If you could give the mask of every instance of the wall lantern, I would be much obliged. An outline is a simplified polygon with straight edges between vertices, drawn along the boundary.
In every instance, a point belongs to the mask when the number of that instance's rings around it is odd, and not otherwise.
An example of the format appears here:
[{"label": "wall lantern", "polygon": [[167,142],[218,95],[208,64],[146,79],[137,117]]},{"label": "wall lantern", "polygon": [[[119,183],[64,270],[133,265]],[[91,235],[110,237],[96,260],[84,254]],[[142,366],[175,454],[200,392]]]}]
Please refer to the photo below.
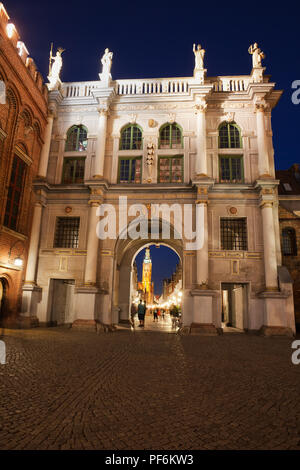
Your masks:
[{"label": "wall lantern", "polygon": [[23,262],[22,258],[18,257],[16,257],[14,261],[15,266],[17,267],[21,267],[23,266]]},{"label": "wall lantern", "polygon": [[[8,260],[10,264],[15,264],[13,265],[19,268],[22,268],[23,264],[23,260],[22,256],[25,248],[24,243],[23,241],[18,240],[12,244],[9,251],[8,256]],[[17,244],[21,244],[22,246],[22,248],[17,251],[16,255],[12,260],[12,252],[14,248],[15,248]]]}]

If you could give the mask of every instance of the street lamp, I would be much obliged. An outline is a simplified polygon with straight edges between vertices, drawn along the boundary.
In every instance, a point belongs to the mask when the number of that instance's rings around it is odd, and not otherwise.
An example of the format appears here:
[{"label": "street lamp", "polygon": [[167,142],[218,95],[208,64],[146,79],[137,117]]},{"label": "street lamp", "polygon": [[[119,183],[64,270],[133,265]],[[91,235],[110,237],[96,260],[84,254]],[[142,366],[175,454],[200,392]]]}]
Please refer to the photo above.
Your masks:
[{"label": "street lamp", "polygon": [[23,246],[22,250],[18,252],[16,257],[14,258],[13,263],[16,267],[21,268],[23,265],[23,261],[22,257],[21,257],[24,251],[25,247],[23,241],[19,240],[16,240],[10,247],[10,249],[8,255],[8,261],[11,262],[12,252],[16,245],[19,243]]}]

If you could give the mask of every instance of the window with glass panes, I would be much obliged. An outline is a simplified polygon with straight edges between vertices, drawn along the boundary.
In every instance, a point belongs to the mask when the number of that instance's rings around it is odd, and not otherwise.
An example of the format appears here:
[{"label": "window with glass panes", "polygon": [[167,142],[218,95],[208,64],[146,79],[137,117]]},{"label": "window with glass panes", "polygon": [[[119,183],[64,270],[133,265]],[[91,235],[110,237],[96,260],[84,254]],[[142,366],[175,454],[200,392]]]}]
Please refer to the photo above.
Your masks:
[{"label": "window with glass panes", "polygon": [[171,157],[159,157],[158,164],[159,165],[158,170],[158,182],[163,183],[167,182],[170,183],[183,183],[183,156],[173,156]]},{"label": "window with glass panes", "polygon": [[247,250],[247,223],[246,218],[221,218],[220,225],[221,223],[221,250],[235,250],[237,251],[242,250]]},{"label": "window with glass panes", "polygon": [[294,229],[292,228],[284,228],[282,231],[282,254],[285,256],[296,256],[297,254],[297,250],[296,233]]},{"label": "window with glass panes", "polygon": [[231,183],[243,183],[243,156],[223,156],[223,155],[219,157],[220,182],[222,183],[226,182]]},{"label": "window with glass panes", "polygon": [[71,151],[86,151],[87,147],[87,130],[84,126],[80,125],[81,126],[74,126],[70,128],[67,134],[67,137],[65,149],[66,152]]},{"label": "window with glass panes", "polygon": [[238,127],[235,123],[227,123],[227,122],[220,125],[219,130],[219,148],[242,148],[242,145],[240,131]]},{"label": "window with glass panes", "polygon": [[86,158],[74,158],[66,157],[64,160],[63,171],[62,184],[79,184],[84,182],[85,159]]},{"label": "window with glass panes", "polygon": [[6,207],[4,219],[4,225],[16,231],[17,227],[17,221],[20,208],[21,200],[22,195],[24,186],[26,169],[26,164],[22,159],[15,155],[13,161],[11,173],[10,181],[8,189]]},{"label": "window with glass panes", "polygon": [[141,167],[142,161],[141,157],[137,158],[119,158],[119,174],[118,183],[141,183]]},{"label": "window with glass panes", "polygon": [[138,126],[134,125],[129,125],[122,130],[121,135],[120,146],[120,150],[138,150],[142,148],[142,132],[140,128]]},{"label": "window with glass panes", "polygon": [[180,128],[176,123],[170,124],[168,123],[162,127],[160,131],[159,148],[182,148],[182,133]]},{"label": "window with glass panes", "polygon": [[54,248],[78,248],[80,219],[79,217],[57,217],[56,222],[56,226],[54,242]]}]

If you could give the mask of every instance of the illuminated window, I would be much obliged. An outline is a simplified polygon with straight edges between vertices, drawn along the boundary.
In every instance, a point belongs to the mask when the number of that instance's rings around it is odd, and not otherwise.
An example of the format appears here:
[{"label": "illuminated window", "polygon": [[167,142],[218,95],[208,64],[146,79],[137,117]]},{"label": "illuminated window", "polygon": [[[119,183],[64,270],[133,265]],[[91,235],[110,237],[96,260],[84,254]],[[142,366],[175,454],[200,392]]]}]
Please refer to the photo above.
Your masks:
[{"label": "illuminated window", "polygon": [[223,156],[223,155],[219,157],[219,161],[220,181],[222,183],[243,183],[243,156]]},{"label": "illuminated window", "polygon": [[84,180],[85,158],[79,158],[81,157],[76,158],[66,157],[64,160],[62,184],[79,184],[84,182]]},{"label": "illuminated window", "polygon": [[57,217],[56,222],[56,226],[54,244],[54,248],[78,248],[79,235],[80,217]]},{"label": "illuminated window", "polygon": [[220,125],[219,130],[219,148],[242,148],[242,143],[241,138],[240,131],[238,127],[235,123],[229,123],[225,122]]},{"label": "illuminated window", "polygon": [[24,161],[15,155],[13,161],[9,187],[8,188],[7,200],[4,221],[4,225],[14,230],[18,229],[17,228],[17,221],[20,208],[21,200],[22,195],[24,186],[26,169],[26,165]]},{"label": "illuminated window", "polygon": [[87,130],[84,126],[80,125],[78,126],[73,126],[68,130],[66,143],[65,150],[66,152],[71,151],[86,151],[87,147]]},{"label": "illuminated window", "polygon": [[160,129],[159,148],[181,148],[183,147],[182,136],[182,132],[180,128],[176,123],[171,124],[167,123],[169,124],[166,124]]},{"label": "illuminated window", "polygon": [[246,218],[221,218],[221,250],[235,250],[237,251],[242,250],[247,250],[247,225]]},{"label": "illuminated window", "polygon": [[136,125],[129,125],[122,129],[121,135],[120,146],[120,150],[137,150],[142,149],[142,130]]},{"label": "illuminated window", "polygon": [[118,183],[141,183],[141,165],[142,161],[141,157],[137,158],[131,157],[126,158],[119,158],[119,174]]},{"label": "illuminated window", "polygon": [[158,168],[158,182],[163,183],[183,183],[183,156],[178,156],[159,157]]}]

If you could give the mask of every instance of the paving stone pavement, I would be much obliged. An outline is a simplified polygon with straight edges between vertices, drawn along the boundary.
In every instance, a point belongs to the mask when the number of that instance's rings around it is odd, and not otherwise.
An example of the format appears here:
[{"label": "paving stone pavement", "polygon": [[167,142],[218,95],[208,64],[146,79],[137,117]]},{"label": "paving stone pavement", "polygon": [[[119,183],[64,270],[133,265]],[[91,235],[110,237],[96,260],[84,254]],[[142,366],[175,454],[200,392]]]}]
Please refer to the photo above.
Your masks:
[{"label": "paving stone pavement", "polygon": [[300,367],[291,363],[291,340],[286,338],[266,338],[243,334],[226,334],[216,337],[181,336],[174,334],[154,332],[136,333],[130,330],[98,335],[92,332],[60,328],[26,330],[6,330],[1,337],[7,345],[7,365],[0,365],[0,449],[89,449],[122,450],[157,449],[161,450],[222,449],[300,449]]}]

